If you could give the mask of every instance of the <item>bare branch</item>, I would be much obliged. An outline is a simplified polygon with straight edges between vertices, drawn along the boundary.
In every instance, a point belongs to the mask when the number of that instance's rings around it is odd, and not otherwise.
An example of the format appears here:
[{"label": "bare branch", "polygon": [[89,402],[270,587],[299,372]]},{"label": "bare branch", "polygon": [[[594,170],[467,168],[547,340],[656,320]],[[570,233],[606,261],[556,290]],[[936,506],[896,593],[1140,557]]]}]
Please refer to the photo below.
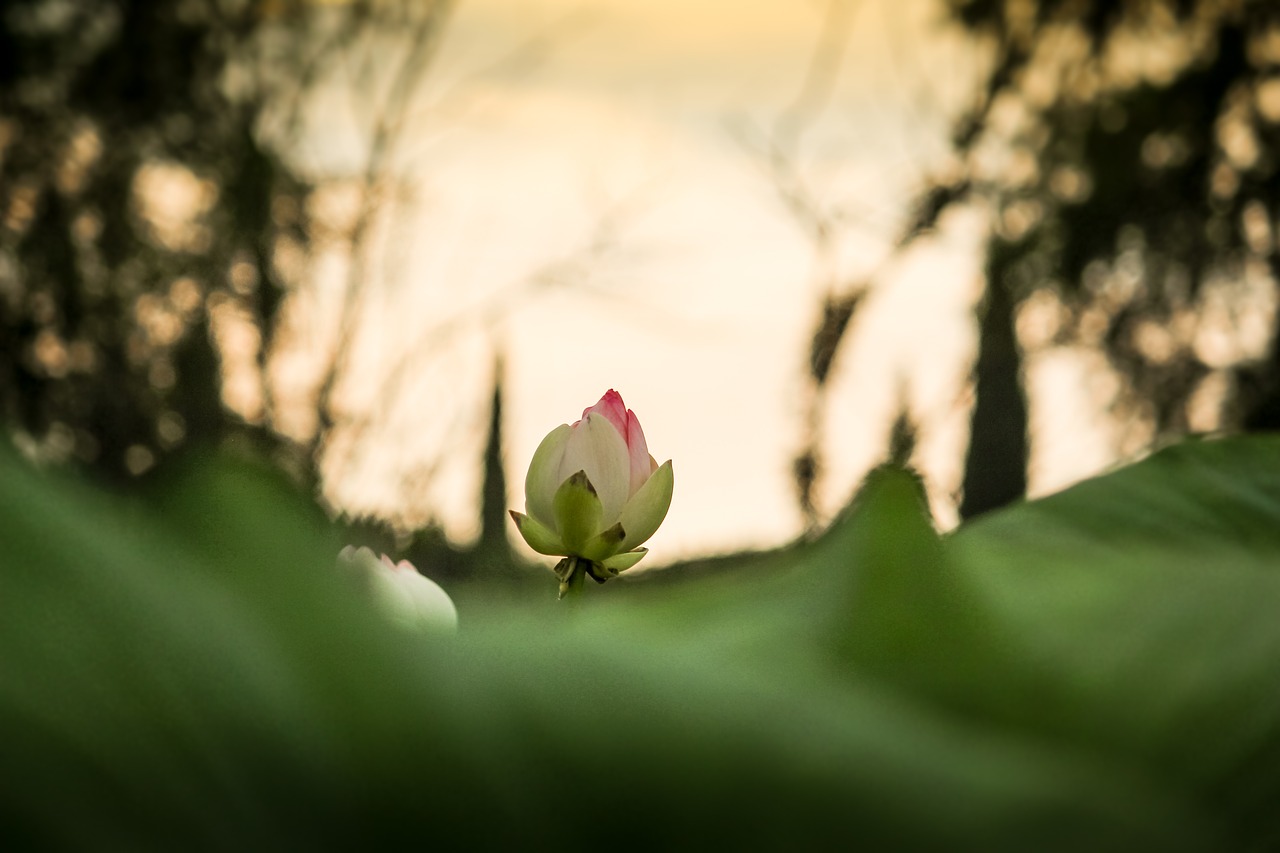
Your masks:
[{"label": "bare branch", "polygon": [[313,449],[318,449],[333,426],[332,396],[343,368],[349,360],[357,335],[361,290],[367,284],[372,254],[370,231],[379,211],[380,189],[387,181],[407,112],[432,62],[438,54],[448,16],[452,10],[452,0],[435,0],[417,20],[411,36],[411,49],[395,72],[386,98],[379,106],[372,130],[362,184],[361,207],[351,231],[351,262],[344,290],[337,340],[318,392],[316,402],[319,424],[313,443]]}]

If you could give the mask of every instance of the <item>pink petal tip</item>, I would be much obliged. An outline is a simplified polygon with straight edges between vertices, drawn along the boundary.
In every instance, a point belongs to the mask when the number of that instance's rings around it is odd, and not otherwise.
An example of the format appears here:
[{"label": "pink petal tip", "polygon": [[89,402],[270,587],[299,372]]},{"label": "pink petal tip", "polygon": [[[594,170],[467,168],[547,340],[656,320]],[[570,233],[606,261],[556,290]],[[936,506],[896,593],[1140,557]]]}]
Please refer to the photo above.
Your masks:
[{"label": "pink petal tip", "polygon": [[596,404],[584,410],[581,417],[586,418],[589,413],[597,413],[608,419],[625,441],[627,437],[627,410],[622,397],[614,389],[609,389]]}]

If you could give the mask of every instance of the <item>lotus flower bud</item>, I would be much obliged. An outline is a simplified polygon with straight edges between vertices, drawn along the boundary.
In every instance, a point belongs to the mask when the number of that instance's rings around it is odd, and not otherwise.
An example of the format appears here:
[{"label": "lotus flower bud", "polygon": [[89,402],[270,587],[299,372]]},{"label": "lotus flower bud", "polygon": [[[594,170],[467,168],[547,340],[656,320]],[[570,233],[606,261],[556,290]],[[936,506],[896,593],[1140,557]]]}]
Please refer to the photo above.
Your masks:
[{"label": "lotus flower bud", "polygon": [[648,450],[645,436],[635,413],[627,409],[620,395],[611,389],[574,424],[562,424],[550,432],[535,451],[525,482],[526,513],[510,512],[522,536],[533,550],[546,555],[567,557],[556,570],[564,584],[579,563],[599,583],[636,564],[648,551],[640,546],[654,534],[666,516],[672,498],[673,476],[671,460],[659,466]]},{"label": "lotus flower bud", "polygon": [[367,547],[355,548],[347,545],[340,553],[339,562],[360,571],[377,603],[392,620],[407,627],[447,633],[455,631],[457,626],[457,612],[454,604],[446,592],[436,583],[418,572],[411,562],[403,559],[397,564],[384,554],[379,558]]}]

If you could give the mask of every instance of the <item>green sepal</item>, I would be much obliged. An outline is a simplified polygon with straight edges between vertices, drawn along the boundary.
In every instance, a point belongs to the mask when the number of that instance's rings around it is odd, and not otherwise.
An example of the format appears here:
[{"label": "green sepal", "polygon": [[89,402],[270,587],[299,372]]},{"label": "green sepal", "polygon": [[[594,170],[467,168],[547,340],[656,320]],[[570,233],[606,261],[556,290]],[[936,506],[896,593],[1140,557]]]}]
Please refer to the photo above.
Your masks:
[{"label": "green sepal", "polygon": [[599,562],[617,553],[626,535],[621,523],[617,523],[590,540],[579,555],[593,562]]},{"label": "green sepal", "polygon": [[618,570],[609,568],[598,562],[589,561],[586,565],[588,575],[599,584],[603,584],[608,580],[617,577],[619,573]]},{"label": "green sepal", "polygon": [[535,552],[550,556],[560,556],[569,554],[559,536],[533,517],[511,510],[509,512],[515,523],[520,534],[524,540]]},{"label": "green sepal", "polygon": [[602,507],[594,487],[583,470],[579,470],[565,481],[557,490],[553,503],[555,518],[561,541],[569,554],[581,555],[587,544],[599,532],[602,521]]},{"label": "green sepal", "polygon": [[615,575],[630,568],[639,562],[649,551],[645,548],[639,548],[634,550],[616,554],[602,561],[602,565],[607,569],[612,570]]},{"label": "green sepal", "polygon": [[620,520],[628,535],[621,544],[619,551],[628,551],[648,540],[662,523],[670,506],[673,492],[673,475],[672,462],[668,460],[656,469],[649,478],[624,506]]}]

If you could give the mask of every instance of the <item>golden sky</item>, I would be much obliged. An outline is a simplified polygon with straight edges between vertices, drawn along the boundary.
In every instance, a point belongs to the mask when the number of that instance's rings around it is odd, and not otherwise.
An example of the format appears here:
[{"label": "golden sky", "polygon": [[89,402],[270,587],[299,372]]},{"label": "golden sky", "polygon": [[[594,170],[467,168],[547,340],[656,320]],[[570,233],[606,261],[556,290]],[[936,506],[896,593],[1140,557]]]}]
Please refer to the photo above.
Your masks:
[{"label": "golden sky", "polygon": [[[419,520],[432,516],[462,540],[475,533],[477,471],[495,350],[505,358],[507,380],[506,450],[512,507],[521,507],[524,467],[543,435],[615,387],[640,417],[655,457],[674,460],[676,491],[668,521],[651,542],[655,565],[686,554],[781,543],[801,530],[789,474],[803,428],[801,381],[820,297],[832,281],[842,290],[871,280],[874,294],[835,364],[827,423],[830,463],[820,491],[824,512],[836,511],[884,451],[886,430],[904,388],[922,428],[920,456],[941,522],[952,523],[968,414],[963,385],[973,353],[972,302],[980,290],[980,219],[960,215],[908,257],[892,258],[888,247],[907,204],[930,170],[944,166],[949,117],[973,80],[977,51],[944,25],[934,0],[847,3],[841,60],[827,97],[815,99],[808,129],[788,151],[790,164],[812,202],[831,216],[835,235],[825,257],[778,197],[778,176],[745,138],[769,135],[803,88],[828,5],[811,2],[472,0],[459,6],[438,64],[420,86],[421,109],[396,166],[404,185],[384,227],[355,376],[342,395],[350,410],[369,413],[377,424],[331,471],[330,493],[339,502]],[[362,160],[359,124],[339,81],[317,100],[302,158],[337,197]],[[313,322],[335,307],[343,260],[337,251],[316,264],[317,299],[304,314]],[[522,43],[550,33],[546,55],[534,63],[511,63]],[[1071,472],[1105,463],[1097,450],[1075,450]],[[399,361],[411,366],[404,384],[389,389],[379,380]],[[1041,458],[1040,487],[1068,476]]]}]

